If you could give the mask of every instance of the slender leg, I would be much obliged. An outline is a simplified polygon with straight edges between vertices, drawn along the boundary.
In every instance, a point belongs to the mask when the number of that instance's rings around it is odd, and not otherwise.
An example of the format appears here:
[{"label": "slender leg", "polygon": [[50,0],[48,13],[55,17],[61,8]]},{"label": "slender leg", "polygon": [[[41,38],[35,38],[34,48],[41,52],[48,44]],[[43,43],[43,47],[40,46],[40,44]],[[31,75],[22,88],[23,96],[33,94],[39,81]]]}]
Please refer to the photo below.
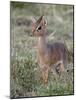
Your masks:
[{"label": "slender leg", "polygon": [[59,63],[56,67],[56,72],[60,75],[63,71],[64,73],[64,65],[62,61],[61,63]]},{"label": "slender leg", "polygon": [[44,79],[45,77],[44,82],[46,85],[48,82],[48,74],[49,70],[47,69],[45,72],[45,76]]},{"label": "slender leg", "polygon": [[64,70],[64,64],[62,62],[60,65],[60,71],[63,72],[64,72],[65,68]]},{"label": "slender leg", "polygon": [[49,67],[44,67],[42,70],[42,78],[45,85],[48,83],[48,77],[49,71]]}]

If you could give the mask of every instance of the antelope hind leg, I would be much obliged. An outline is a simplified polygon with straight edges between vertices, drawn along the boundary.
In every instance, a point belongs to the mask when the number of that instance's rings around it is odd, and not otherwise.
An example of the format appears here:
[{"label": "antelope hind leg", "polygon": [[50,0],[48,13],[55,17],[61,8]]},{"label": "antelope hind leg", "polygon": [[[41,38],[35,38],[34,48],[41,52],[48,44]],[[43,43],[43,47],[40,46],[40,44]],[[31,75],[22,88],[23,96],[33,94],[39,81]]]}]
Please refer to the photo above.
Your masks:
[{"label": "antelope hind leg", "polygon": [[64,66],[63,62],[62,62],[58,63],[58,65],[56,67],[56,71],[58,74],[62,74],[60,73],[64,72],[65,68],[64,70]]}]

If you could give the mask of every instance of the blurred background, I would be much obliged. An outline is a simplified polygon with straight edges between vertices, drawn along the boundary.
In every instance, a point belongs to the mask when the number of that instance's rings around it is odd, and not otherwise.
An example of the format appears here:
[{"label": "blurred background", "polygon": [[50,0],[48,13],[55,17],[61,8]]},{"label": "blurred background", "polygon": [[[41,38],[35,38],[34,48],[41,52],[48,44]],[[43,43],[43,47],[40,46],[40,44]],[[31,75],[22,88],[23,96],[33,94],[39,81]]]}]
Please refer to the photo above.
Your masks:
[{"label": "blurred background", "polygon": [[[10,2],[10,18],[11,24],[10,28],[11,40],[11,60],[10,75],[11,73],[10,80],[10,86],[11,98],[23,97],[40,96],[64,95],[68,95],[73,94],[73,76],[74,72],[73,63],[73,25],[73,14],[74,12],[73,5],[69,5],[43,4],[36,3],[18,2],[12,2],[14,1]],[[63,76],[59,77],[56,72],[52,73],[50,71],[49,78],[47,88],[45,88],[41,81],[39,77],[40,73],[36,58],[36,48],[34,48],[37,42],[37,38],[35,37],[31,37],[31,20],[34,16],[37,20],[42,14],[44,14],[45,18],[47,21],[47,41],[51,43],[59,41],[65,43],[68,49],[68,63],[65,70],[65,74]]]}]

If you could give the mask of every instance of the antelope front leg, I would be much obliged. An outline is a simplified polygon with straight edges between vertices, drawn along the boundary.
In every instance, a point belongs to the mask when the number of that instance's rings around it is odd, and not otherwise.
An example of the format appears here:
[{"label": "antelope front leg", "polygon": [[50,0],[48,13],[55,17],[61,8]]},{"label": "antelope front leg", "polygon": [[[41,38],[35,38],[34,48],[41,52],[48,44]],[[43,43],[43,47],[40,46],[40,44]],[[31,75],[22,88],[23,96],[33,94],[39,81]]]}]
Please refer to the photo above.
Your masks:
[{"label": "antelope front leg", "polygon": [[49,67],[45,66],[46,67],[42,68],[41,75],[42,73],[42,78],[45,85],[48,83],[48,77],[49,71]]}]

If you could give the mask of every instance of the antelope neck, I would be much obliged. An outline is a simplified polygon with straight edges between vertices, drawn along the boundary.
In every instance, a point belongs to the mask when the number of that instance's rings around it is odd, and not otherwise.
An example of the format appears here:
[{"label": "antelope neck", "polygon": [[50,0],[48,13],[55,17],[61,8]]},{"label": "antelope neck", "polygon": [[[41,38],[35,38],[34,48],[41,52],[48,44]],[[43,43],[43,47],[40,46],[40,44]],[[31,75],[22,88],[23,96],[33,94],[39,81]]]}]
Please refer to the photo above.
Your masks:
[{"label": "antelope neck", "polygon": [[46,36],[41,36],[39,37],[38,38],[38,49],[39,53],[42,53],[46,52],[47,46],[46,40]]}]

